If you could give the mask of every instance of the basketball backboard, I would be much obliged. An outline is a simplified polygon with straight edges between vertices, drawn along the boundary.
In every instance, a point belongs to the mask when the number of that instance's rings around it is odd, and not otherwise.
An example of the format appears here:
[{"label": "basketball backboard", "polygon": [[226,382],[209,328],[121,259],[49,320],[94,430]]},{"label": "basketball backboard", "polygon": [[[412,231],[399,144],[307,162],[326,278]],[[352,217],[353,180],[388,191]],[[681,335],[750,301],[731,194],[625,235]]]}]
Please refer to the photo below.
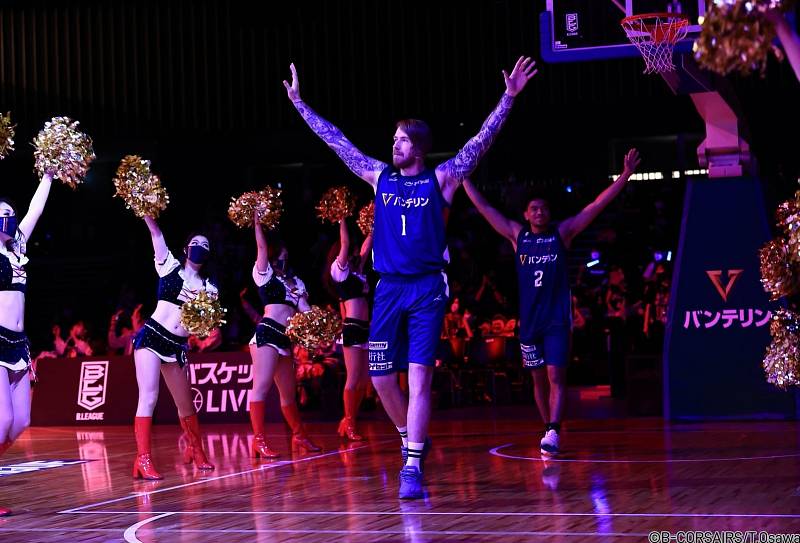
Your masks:
[{"label": "basketball backboard", "polygon": [[667,12],[679,12],[689,17],[689,25],[686,37],[677,43],[675,49],[676,54],[691,52],[693,43],[701,29],[702,18],[705,14],[705,0],[546,0],[546,9],[540,16],[541,57],[547,62],[556,63],[614,59],[641,56],[636,47],[630,43],[620,24],[623,17],[644,13]]}]

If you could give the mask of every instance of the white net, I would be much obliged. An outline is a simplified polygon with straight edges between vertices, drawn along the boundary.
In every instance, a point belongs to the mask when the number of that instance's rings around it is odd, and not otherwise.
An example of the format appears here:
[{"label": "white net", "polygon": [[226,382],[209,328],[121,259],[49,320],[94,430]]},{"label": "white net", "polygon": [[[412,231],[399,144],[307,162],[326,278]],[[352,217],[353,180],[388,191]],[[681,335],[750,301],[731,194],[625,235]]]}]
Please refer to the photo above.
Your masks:
[{"label": "white net", "polygon": [[645,61],[646,67],[644,73],[660,73],[674,70],[673,51],[675,44],[686,36],[688,28],[688,20],[685,16],[675,13],[655,13],[626,17],[621,23],[629,39],[638,49]]}]

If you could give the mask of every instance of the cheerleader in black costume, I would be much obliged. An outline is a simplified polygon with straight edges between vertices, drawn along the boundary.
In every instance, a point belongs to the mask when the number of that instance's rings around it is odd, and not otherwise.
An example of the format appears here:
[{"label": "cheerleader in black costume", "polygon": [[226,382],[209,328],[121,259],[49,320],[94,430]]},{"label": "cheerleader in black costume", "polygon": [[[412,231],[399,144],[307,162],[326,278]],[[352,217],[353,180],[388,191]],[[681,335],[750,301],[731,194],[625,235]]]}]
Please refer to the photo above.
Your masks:
[{"label": "cheerleader in black costume", "polygon": [[351,251],[349,234],[345,219],[340,221],[340,242],[339,251],[330,268],[330,276],[339,298],[344,324],[342,339],[347,376],[343,395],[344,411],[345,415],[338,427],[338,435],[353,441],[362,441],[363,437],[357,433],[356,423],[359,407],[368,383],[369,304],[367,298],[369,286],[363,270],[372,247],[373,236],[371,232],[363,242],[359,250]]},{"label": "cheerleader in black costume", "polygon": [[296,400],[296,378],[292,355],[292,343],[285,333],[288,319],[298,311],[306,311],[310,309],[307,299],[308,295],[303,281],[289,271],[287,248],[279,243],[270,246],[256,216],[254,223],[257,251],[257,258],[252,273],[264,310],[263,316],[250,343],[253,368],[253,387],[250,397],[250,416],[254,434],[253,453],[254,457],[274,458],[280,455],[266,444],[264,427],[265,401],[273,380],[278,388],[282,412],[292,431],[292,450],[319,451],[319,447],[310,440],[303,426]]},{"label": "cheerleader in black costume", "polygon": [[213,471],[214,467],[208,460],[203,450],[197,416],[193,403],[189,381],[185,369],[189,333],[180,322],[182,304],[195,298],[202,291],[217,295],[217,288],[204,276],[203,267],[210,254],[210,246],[208,238],[200,234],[190,235],[183,249],[186,258],[183,264],[173,256],[155,219],[145,216],[144,220],[150,232],[155,254],[155,267],[159,277],[157,307],[134,338],[134,356],[139,394],[135,423],[137,454],[133,467],[133,478],[162,479],[162,475],[154,467],[151,456],[151,435],[152,417],[159,393],[159,374],[163,375],[177,408],[181,425],[189,440],[184,459],[185,463],[195,462],[197,469]]},{"label": "cheerleader in black costume", "polygon": [[[17,222],[16,208],[9,199],[0,198],[0,456],[6,451],[30,423],[30,371],[31,361],[28,338],[24,331],[24,312],[27,277],[24,265],[28,262],[26,255],[26,244],[44,209],[52,185],[52,175],[45,172],[31,201],[28,211],[21,222]],[[0,517],[11,514],[10,510],[0,506]]]}]

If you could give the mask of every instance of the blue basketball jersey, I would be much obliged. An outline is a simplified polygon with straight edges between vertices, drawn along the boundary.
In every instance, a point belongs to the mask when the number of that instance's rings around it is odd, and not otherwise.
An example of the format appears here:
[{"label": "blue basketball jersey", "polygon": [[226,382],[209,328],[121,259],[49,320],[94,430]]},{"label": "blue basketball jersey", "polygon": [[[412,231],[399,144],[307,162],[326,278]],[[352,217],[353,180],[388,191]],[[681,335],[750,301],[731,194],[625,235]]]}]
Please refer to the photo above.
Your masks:
[{"label": "blue basketball jersey", "polygon": [[569,286],[566,257],[567,251],[558,231],[555,227],[545,233],[537,234],[532,232],[527,224],[519,234],[517,240],[516,263],[519,285],[520,329],[520,341],[528,341],[551,325],[567,325],[571,323],[571,294]]},{"label": "blue basketball jersey", "polygon": [[448,206],[443,196],[434,169],[427,169],[415,176],[403,176],[396,168],[389,166],[383,170],[379,176],[376,189],[374,220],[374,268],[379,274],[416,275],[441,271],[447,265],[444,211]]}]

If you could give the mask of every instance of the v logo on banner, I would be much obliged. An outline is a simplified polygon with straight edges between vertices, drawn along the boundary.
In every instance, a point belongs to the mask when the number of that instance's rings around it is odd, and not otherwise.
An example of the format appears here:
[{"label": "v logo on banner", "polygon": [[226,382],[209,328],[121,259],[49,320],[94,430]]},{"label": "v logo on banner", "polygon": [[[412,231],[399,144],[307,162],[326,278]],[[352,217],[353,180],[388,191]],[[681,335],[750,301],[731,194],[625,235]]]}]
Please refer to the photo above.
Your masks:
[{"label": "v logo on banner", "polygon": [[718,292],[724,301],[727,302],[727,298],[731,291],[734,284],[743,271],[743,269],[731,269],[727,271],[728,281],[724,288],[723,287],[721,281],[722,270],[707,270],[706,272]]}]

